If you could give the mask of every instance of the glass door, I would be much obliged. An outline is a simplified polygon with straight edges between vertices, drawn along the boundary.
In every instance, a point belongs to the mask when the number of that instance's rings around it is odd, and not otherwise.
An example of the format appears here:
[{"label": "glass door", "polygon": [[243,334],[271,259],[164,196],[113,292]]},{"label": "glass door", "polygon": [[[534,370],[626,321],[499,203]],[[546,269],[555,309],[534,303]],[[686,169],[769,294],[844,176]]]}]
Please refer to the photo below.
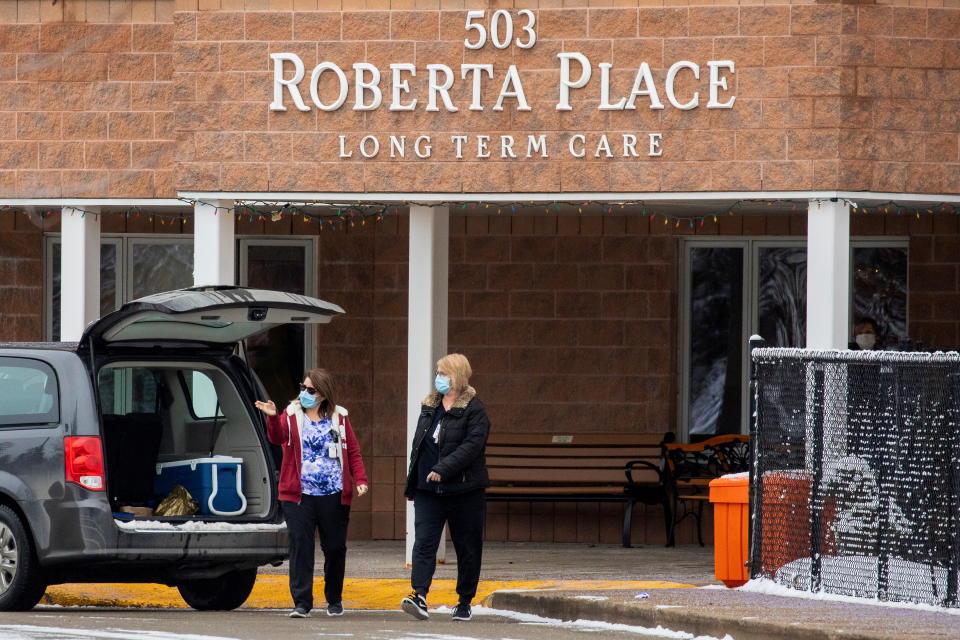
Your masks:
[{"label": "glass door", "polygon": [[[314,295],[315,289],[314,271],[315,267],[313,239],[301,240],[245,238],[240,240],[239,283],[243,286],[310,295]],[[302,381],[304,370],[315,365],[313,325],[291,324],[275,328],[246,340],[246,358],[271,397],[280,407],[296,396],[296,385]]]},{"label": "glass door", "polygon": [[799,242],[787,244],[783,242],[753,242],[753,262],[751,271],[754,284],[751,288],[753,295],[753,318],[752,325],[756,328],[753,332],[764,338],[769,347],[802,348],[806,341],[806,289],[807,259],[805,243]]},{"label": "glass door", "polygon": [[[805,239],[743,239],[698,239],[685,242],[682,316],[680,432],[684,438],[693,441],[716,434],[745,432],[747,428],[747,343],[751,334],[760,334],[769,346],[795,348],[805,347],[807,258]],[[892,239],[859,239],[851,242],[851,325],[865,317],[874,320],[880,328],[879,348],[894,349],[910,348],[907,332],[907,241]]]},{"label": "glass door", "polygon": [[703,434],[739,433],[742,420],[741,383],[744,362],[743,358],[745,257],[745,245],[734,246],[704,245],[689,245],[686,253],[687,267],[688,314],[685,331],[688,348],[688,373],[685,395],[687,433],[692,437]]}]

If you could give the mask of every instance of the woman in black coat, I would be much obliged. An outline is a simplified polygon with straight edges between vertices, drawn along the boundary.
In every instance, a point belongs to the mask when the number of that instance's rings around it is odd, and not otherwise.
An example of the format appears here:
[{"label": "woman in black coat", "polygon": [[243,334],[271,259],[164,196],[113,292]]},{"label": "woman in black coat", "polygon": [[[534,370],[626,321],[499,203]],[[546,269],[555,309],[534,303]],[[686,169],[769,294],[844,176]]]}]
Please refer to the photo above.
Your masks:
[{"label": "woman in black coat", "polygon": [[426,599],[432,580],[436,562],[436,556],[443,527],[447,522],[457,556],[457,591],[459,602],[452,616],[453,620],[465,621],[471,619],[471,602],[476,593],[481,566],[485,508],[485,488],[489,485],[484,453],[490,425],[484,406],[477,396],[476,390],[468,384],[472,370],[466,357],[461,354],[449,354],[438,360],[435,388],[424,400],[413,441],[405,493],[406,497],[415,503],[415,539],[412,556],[411,580],[413,592],[400,603],[403,610],[419,620],[429,618]]}]

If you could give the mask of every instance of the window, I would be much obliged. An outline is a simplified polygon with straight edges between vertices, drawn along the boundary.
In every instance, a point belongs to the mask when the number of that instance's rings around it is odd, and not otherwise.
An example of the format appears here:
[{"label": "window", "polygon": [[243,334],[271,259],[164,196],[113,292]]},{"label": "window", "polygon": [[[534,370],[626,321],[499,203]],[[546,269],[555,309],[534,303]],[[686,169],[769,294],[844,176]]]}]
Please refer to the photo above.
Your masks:
[{"label": "window", "polygon": [[[259,289],[270,289],[310,295],[314,295],[314,240],[307,240],[250,238],[241,240],[239,253],[240,261],[239,281],[241,285]],[[314,363],[314,329],[313,325],[287,324],[251,337],[246,341],[247,359],[271,399],[280,404],[297,394],[295,385],[301,382],[304,371]]]},{"label": "window", "polygon": [[193,286],[193,244],[191,240],[178,239],[161,239],[127,238],[126,243],[127,264],[125,281],[126,301],[133,300],[155,293]]},{"label": "window", "polygon": [[[60,301],[61,279],[61,244],[59,238],[48,238],[48,266],[46,290],[48,298],[48,303],[46,307],[49,311],[47,320],[48,334],[51,340],[56,341],[60,340]],[[101,243],[101,261],[100,278],[101,300],[100,309],[102,316],[116,309],[119,305],[117,285],[118,264],[117,260],[120,244],[118,239],[103,239]]]},{"label": "window", "polygon": [[187,400],[189,409],[194,419],[210,419],[223,416],[214,383],[209,374],[203,371],[179,371],[178,375]]},{"label": "window", "polygon": [[59,401],[56,375],[48,365],[40,361],[22,358],[0,357],[0,426],[21,425],[54,424],[59,422]]},{"label": "window", "polygon": [[[159,237],[103,235],[101,239],[101,269],[100,276],[101,298],[101,316],[118,308],[125,302],[157,292],[193,286],[193,242],[189,237]],[[59,235],[51,235],[47,239],[46,333],[52,341],[60,340],[60,308],[61,242]]]},{"label": "window", "polygon": [[[806,332],[806,248],[804,239],[757,239],[690,240],[685,243],[682,332],[681,431],[692,440],[720,433],[738,433],[747,431],[747,390],[744,382],[748,368],[747,340],[756,332],[772,347],[804,347]],[[880,338],[885,348],[902,348],[910,343],[907,338],[907,241],[859,239],[851,242],[851,316],[848,320],[851,331],[856,318],[870,317],[880,325]]]},{"label": "window", "polygon": [[101,369],[98,375],[98,386],[102,413],[123,415],[131,413],[154,414],[159,413],[158,390],[157,380],[153,371],[144,367],[115,368],[109,367]]}]

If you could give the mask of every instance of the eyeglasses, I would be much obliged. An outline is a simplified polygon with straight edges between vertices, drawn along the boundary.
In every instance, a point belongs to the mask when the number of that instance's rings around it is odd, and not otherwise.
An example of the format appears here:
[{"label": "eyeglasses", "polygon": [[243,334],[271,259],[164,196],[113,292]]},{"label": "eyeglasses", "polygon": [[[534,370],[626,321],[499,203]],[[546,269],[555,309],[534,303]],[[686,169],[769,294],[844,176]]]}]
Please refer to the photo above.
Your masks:
[{"label": "eyeglasses", "polygon": [[301,392],[306,392],[310,395],[315,395],[317,394],[317,390],[315,388],[306,386],[306,385],[301,384],[300,383],[299,388]]}]

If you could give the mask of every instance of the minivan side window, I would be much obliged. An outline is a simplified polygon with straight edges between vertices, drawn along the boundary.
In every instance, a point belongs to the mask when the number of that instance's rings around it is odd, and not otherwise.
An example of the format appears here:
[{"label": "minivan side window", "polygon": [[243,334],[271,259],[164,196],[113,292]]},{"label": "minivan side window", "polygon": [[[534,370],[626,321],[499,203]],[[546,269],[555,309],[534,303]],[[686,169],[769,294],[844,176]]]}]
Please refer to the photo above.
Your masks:
[{"label": "minivan side window", "polygon": [[196,370],[188,371],[178,371],[180,381],[188,400],[188,406],[193,419],[210,419],[223,416],[216,390],[213,381],[208,373]]},{"label": "minivan side window", "polygon": [[0,357],[0,426],[47,424],[59,423],[59,395],[56,375],[50,366],[40,361],[22,358]]}]

